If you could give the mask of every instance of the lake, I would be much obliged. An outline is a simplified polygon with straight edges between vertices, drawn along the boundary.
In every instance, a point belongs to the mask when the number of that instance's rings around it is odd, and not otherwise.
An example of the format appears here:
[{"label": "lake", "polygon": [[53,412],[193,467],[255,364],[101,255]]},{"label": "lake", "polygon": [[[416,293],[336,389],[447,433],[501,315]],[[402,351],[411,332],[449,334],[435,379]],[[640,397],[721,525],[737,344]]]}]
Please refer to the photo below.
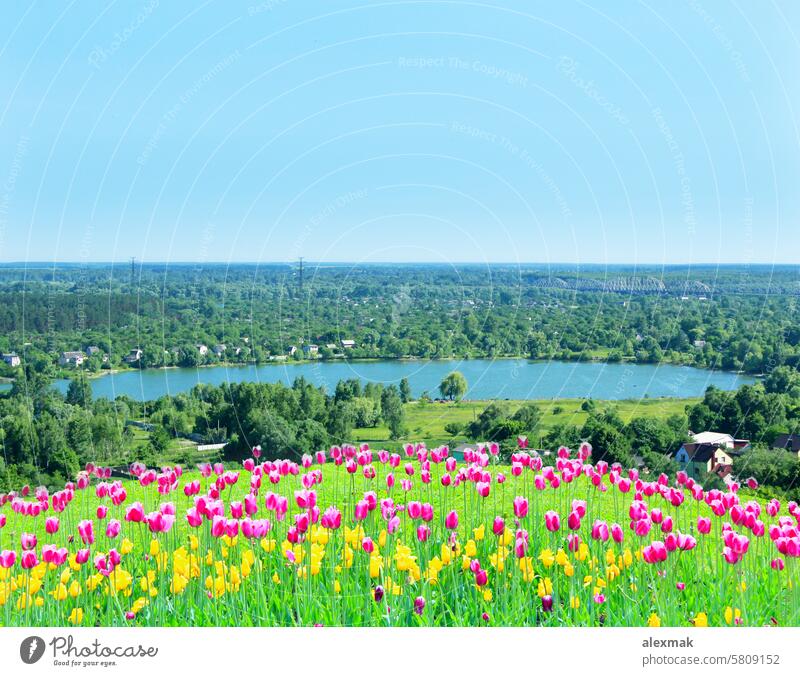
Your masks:
[{"label": "lake", "polygon": [[[216,385],[228,382],[281,382],[289,386],[300,375],[317,386],[324,386],[331,393],[340,379],[357,378],[364,382],[398,383],[404,377],[408,378],[414,397],[426,391],[433,397],[438,396],[437,388],[443,377],[453,370],[461,371],[469,383],[466,399],[519,399],[592,398],[610,400],[665,397],[700,397],[710,384],[729,391],[743,384],[756,382],[755,378],[732,373],[669,365],[587,362],[531,361],[523,359],[475,360],[329,361],[308,363],[250,366],[219,366],[183,369],[156,369],[124,372],[93,379],[91,385],[95,397],[113,398],[123,394],[137,400],[152,400],[164,395],[185,392],[201,382]],[[62,392],[66,392],[67,381],[55,383]]]}]

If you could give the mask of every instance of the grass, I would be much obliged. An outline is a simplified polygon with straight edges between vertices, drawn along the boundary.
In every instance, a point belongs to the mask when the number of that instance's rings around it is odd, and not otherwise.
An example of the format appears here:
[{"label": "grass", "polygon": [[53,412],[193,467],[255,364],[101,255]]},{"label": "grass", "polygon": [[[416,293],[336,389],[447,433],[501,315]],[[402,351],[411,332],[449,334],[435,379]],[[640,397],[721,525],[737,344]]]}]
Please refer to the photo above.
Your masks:
[{"label": "grass", "polygon": [[[435,403],[412,402],[405,405],[406,424],[409,438],[425,438],[432,444],[459,442],[467,440],[463,435],[452,437],[445,429],[445,425],[452,423],[465,425],[473,421],[492,401],[463,401],[461,402]],[[582,410],[583,399],[559,399],[555,400],[498,400],[499,405],[506,406],[511,414],[526,403],[535,403],[543,413],[539,434],[544,435],[555,426],[565,424],[582,426],[589,414]],[[597,409],[614,407],[627,424],[632,418],[642,416],[663,419],[675,414],[684,414],[686,406],[697,403],[701,399],[693,398],[661,398],[612,401],[595,400]],[[376,443],[385,443],[390,440],[388,427],[382,425],[370,428],[357,428],[353,434],[354,440]]]}]

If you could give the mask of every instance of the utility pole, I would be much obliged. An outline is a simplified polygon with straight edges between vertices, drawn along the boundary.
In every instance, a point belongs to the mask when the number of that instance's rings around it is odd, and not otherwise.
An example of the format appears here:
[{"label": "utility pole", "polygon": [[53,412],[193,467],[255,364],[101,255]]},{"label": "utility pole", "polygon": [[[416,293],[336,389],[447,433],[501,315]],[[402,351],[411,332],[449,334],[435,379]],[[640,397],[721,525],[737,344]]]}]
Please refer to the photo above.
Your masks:
[{"label": "utility pole", "polygon": [[135,288],[134,287],[135,271],[135,257],[131,257],[130,283],[131,289]]},{"label": "utility pole", "polygon": [[303,257],[299,257],[299,273],[298,280],[299,290],[302,294],[303,288]]}]

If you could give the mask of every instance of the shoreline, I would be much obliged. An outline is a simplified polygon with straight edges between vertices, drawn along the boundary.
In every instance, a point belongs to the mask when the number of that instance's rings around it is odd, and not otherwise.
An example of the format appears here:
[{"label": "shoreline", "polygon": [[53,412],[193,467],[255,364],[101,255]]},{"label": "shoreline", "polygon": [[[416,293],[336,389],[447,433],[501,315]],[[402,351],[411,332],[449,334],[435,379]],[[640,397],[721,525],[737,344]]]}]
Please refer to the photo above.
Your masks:
[{"label": "shoreline", "polygon": [[[418,362],[422,361],[437,362],[504,361],[514,361],[518,360],[534,363],[542,363],[555,362],[569,364],[601,363],[611,365],[662,366],[666,365],[681,368],[688,368],[715,373],[724,373],[758,379],[762,379],[767,375],[763,373],[752,374],[741,370],[731,370],[719,368],[711,368],[669,361],[653,362],[639,362],[624,359],[618,362],[610,362],[606,359],[591,357],[584,359],[533,359],[523,355],[511,356],[504,355],[493,357],[486,356],[470,357],[435,357],[431,358],[410,356],[398,357],[364,357],[324,359],[291,359],[241,363],[223,361],[192,366],[171,365],[141,368],[121,368],[105,369],[98,372],[86,373],[87,378],[94,379],[114,375],[140,371],[187,370],[219,367],[230,368],[256,368],[274,366],[294,366],[318,364],[345,363],[408,362]],[[70,380],[70,375],[56,378],[60,380]],[[14,378],[4,379],[9,383],[13,383]],[[5,380],[0,377],[0,384]],[[76,369],[74,373],[82,372]]]}]

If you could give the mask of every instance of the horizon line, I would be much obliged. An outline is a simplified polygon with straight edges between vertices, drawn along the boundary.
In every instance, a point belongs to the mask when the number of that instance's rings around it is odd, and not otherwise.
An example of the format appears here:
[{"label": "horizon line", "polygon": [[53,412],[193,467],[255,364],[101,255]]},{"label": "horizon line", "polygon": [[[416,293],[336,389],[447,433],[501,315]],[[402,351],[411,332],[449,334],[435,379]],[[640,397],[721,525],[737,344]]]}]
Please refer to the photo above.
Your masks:
[{"label": "horizon line", "polygon": [[[552,261],[483,261],[473,260],[451,261],[422,261],[416,260],[394,261],[313,260],[303,258],[303,264],[309,265],[420,265],[441,266],[472,265],[491,266],[495,265],[512,266],[618,266],[641,267],[756,267],[783,267],[800,266],[800,262],[763,262],[743,261],[719,263],[714,261],[642,262],[618,261]],[[178,260],[171,261],[134,259],[134,265],[180,265],[215,266],[248,265],[252,266],[267,265],[297,265],[300,259],[286,260],[254,261],[245,260],[229,261],[212,261]],[[128,267],[131,263],[131,259],[117,261],[97,259],[88,261],[72,260],[49,261],[45,260],[19,261],[0,261],[0,267],[17,266],[100,265],[114,266],[121,265]]]}]

